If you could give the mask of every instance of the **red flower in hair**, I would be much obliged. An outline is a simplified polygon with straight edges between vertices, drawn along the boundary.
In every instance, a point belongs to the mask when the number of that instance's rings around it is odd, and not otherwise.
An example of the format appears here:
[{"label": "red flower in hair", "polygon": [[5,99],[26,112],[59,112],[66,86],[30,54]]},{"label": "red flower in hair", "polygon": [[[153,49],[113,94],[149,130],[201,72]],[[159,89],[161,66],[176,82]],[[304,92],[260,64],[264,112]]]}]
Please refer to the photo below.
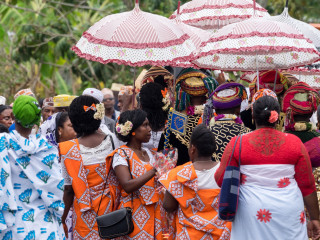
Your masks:
[{"label": "red flower in hair", "polygon": [[283,178],[282,180],[281,178],[277,185],[279,189],[280,188],[284,188],[288,186],[291,182],[290,182],[289,178]]},{"label": "red flower in hair", "polygon": [[257,216],[256,214],[258,221],[259,219],[261,223],[262,222],[264,221],[265,223],[270,222],[270,219],[272,219],[271,214],[269,211],[270,210],[260,209],[261,210],[257,211]]},{"label": "red flower in hair", "polygon": [[270,123],[274,123],[278,120],[279,116],[278,112],[277,112],[273,110],[272,112],[271,110],[271,116],[270,114],[269,121]]}]

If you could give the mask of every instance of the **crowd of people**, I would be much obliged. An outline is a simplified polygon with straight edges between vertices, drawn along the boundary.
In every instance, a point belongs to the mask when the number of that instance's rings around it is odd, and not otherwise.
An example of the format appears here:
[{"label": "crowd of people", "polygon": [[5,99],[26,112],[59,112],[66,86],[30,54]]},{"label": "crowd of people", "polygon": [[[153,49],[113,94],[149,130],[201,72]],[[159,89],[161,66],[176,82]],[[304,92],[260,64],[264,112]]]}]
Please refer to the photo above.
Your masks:
[{"label": "crowd of people", "polygon": [[[140,90],[130,86],[123,86],[118,89],[104,89],[86,88],[80,96],[64,95],[50,96],[38,101],[35,93],[30,89],[20,90],[14,97],[14,103],[6,105],[5,97],[0,97],[0,239],[9,240],[100,239],[96,217],[127,207],[132,208],[133,231],[117,239],[169,239],[272,240],[276,239],[299,240],[320,239],[319,203],[320,197],[320,133],[316,123],[320,122],[319,91],[289,75],[274,71],[261,72],[246,89],[242,84],[230,81],[218,82],[209,72],[190,68],[177,70],[153,66],[142,79]],[[219,197],[227,166],[240,167],[240,186],[237,212],[233,223],[219,219]],[[165,154],[170,149],[177,149],[177,154],[172,159],[173,166],[163,173],[157,164],[159,153]],[[237,140],[241,136],[240,145]]]}]

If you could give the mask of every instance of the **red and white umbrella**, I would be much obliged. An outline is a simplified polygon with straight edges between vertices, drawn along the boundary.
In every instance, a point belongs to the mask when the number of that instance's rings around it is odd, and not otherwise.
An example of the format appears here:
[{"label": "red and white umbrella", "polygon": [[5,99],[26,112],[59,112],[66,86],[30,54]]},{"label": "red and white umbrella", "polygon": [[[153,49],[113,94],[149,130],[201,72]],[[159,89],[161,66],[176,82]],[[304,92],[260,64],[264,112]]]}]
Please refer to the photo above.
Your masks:
[{"label": "red and white umbrella", "polygon": [[201,45],[202,47],[197,55],[197,59],[193,62],[201,68],[225,70],[248,71],[279,69],[286,69],[298,66],[306,65],[312,63],[320,58],[320,54],[310,40],[305,38],[301,33],[284,23],[278,22],[265,18],[260,18],[255,16],[250,19],[237,23],[231,24],[221,29],[206,42]]},{"label": "red and white umbrella", "polygon": [[275,16],[270,17],[271,20],[286,23],[300,32],[306,37],[310,39],[319,51],[320,51],[320,31],[314,27],[307,23],[298,20],[291,17],[288,12],[288,0],[286,2],[286,6],[282,14]]},{"label": "red and white umbrella", "polygon": [[[203,30],[199,28],[188,25],[182,22],[180,18],[180,0],[178,4],[177,16],[173,21],[177,24],[180,29],[186,34],[189,35],[196,48],[199,48],[203,42],[205,42],[209,40],[211,36],[211,34],[209,31]],[[189,61],[186,61],[182,63],[184,63],[186,68],[187,67],[198,68],[197,66]]]},{"label": "red and white umbrella", "polygon": [[[253,0],[194,0],[181,5],[180,18],[183,23],[206,30],[217,30],[229,24],[239,22],[249,18],[254,14],[253,5]],[[257,16],[269,16],[268,11],[259,5],[257,5],[256,12]],[[177,11],[175,11],[170,18],[173,19],[177,17]]]},{"label": "red and white umbrella", "polygon": [[295,76],[300,81],[304,82],[313,87],[319,88],[320,86],[320,61],[314,63],[313,64],[302,67],[297,67],[290,69],[284,71],[287,72]]},{"label": "red and white umbrella", "polygon": [[136,7],[131,11],[110,15],[105,17],[91,27],[84,33],[79,41],[72,49],[79,57],[105,64],[113,62],[114,63],[133,66],[154,65],[158,65],[163,66],[167,65],[184,67],[183,62],[188,61],[191,54],[195,49],[195,46],[189,35],[183,32],[175,23],[164,17],[157,15],[141,11],[138,4],[138,0],[136,0]]}]

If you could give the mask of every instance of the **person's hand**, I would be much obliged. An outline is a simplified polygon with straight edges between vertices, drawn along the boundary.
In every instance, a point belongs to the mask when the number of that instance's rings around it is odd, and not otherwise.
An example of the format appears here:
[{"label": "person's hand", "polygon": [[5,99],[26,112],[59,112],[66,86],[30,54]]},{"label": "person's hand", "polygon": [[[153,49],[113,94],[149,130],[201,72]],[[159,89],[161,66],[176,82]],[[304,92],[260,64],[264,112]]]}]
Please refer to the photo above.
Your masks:
[{"label": "person's hand", "polygon": [[312,240],[316,240],[320,238],[320,221],[318,220],[310,220],[307,225],[308,235],[308,237],[314,239]]}]

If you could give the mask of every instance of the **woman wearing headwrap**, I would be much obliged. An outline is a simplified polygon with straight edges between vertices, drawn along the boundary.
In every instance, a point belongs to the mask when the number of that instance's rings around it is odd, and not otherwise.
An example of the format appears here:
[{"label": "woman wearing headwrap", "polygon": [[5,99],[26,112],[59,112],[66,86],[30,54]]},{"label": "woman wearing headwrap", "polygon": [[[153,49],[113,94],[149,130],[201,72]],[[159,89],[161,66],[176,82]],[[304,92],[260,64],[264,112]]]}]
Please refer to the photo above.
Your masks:
[{"label": "woman wearing headwrap", "polygon": [[[290,87],[299,81],[294,76],[287,73],[281,72],[274,70],[267,71],[263,71],[259,73],[259,84],[257,81],[257,74],[244,74],[241,78],[246,81],[250,81],[249,85],[250,95],[249,102],[252,103],[252,98],[257,91],[259,85],[259,89],[268,89],[276,93],[279,103],[281,104],[283,96],[286,90]],[[242,112],[241,116],[246,126],[251,128],[254,130],[256,126],[252,125],[252,120],[251,109],[248,109]],[[279,117],[279,121],[276,128],[280,131],[283,131],[284,122],[285,118],[285,113],[281,112]]]},{"label": "woman wearing headwrap", "polygon": [[[308,151],[312,165],[314,169],[314,174],[316,181],[318,192],[320,191],[320,173],[319,175],[320,167],[320,133],[316,131],[316,126],[310,122],[310,118],[317,109],[317,105],[319,104],[320,94],[306,83],[300,82],[293,86],[285,93],[282,104],[283,110],[286,114],[285,128],[286,132],[293,134],[300,138],[303,143]],[[320,194],[319,199],[320,201]]]},{"label": "woman wearing headwrap", "polygon": [[62,199],[64,182],[62,178],[58,161],[58,151],[50,145],[45,138],[39,135],[31,134],[32,127],[40,123],[41,111],[37,101],[32,97],[23,95],[18,97],[15,101],[13,107],[13,111],[16,121],[16,129],[9,134],[0,134],[0,158],[1,178],[0,207],[2,210],[0,213],[0,239],[64,239],[60,218],[63,212],[64,206]]},{"label": "woman wearing headwrap", "polygon": [[[219,86],[212,94],[207,102],[204,117],[205,124],[210,126],[209,127],[211,131],[215,135],[217,148],[213,156],[216,162],[220,161],[225,148],[230,141],[233,137],[238,135],[247,133],[251,131],[250,129],[245,127],[240,117],[240,112],[241,102],[247,98],[247,94],[244,86],[238,83],[229,82],[231,83],[225,83]],[[212,115],[213,109],[215,109],[216,116],[211,117]]]},{"label": "woman wearing headwrap", "polygon": [[[240,167],[241,174],[238,205],[237,211],[232,225],[231,240],[271,240],[275,239],[300,240],[307,240],[309,235],[317,240],[320,236],[319,208],[316,197],[316,190],[310,160],[307,151],[300,139],[291,134],[283,133],[275,129],[275,125],[278,120],[281,105],[272,97],[264,95],[253,104],[253,115],[258,129],[242,136],[241,153],[239,141],[234,137],[227,146],[223,155],[219,169],[215,172],[215,178],[219,186],[222,184],[226,167],[231,166]],[[306,221],[305,206],[309,214],[310,222]]]},{"label": "woman wearing headwrap", "polygon": [[183,69],[177,77],[176,82],[176,90],[175,94],[176,98],[175,107],[175,111],[170,111],[169,116],[168,125],[162,138],[159,145],[159,150],[169,147],[174,147],[178,149],[178,160],[177,165],[181,165],[189,161],[188,148],[192,131],[201,122],[201,118],[204,110],[204,105],[207,100],[209,95],[214,91],[218,84],[216,80],[200,71],[192,68]]}]

